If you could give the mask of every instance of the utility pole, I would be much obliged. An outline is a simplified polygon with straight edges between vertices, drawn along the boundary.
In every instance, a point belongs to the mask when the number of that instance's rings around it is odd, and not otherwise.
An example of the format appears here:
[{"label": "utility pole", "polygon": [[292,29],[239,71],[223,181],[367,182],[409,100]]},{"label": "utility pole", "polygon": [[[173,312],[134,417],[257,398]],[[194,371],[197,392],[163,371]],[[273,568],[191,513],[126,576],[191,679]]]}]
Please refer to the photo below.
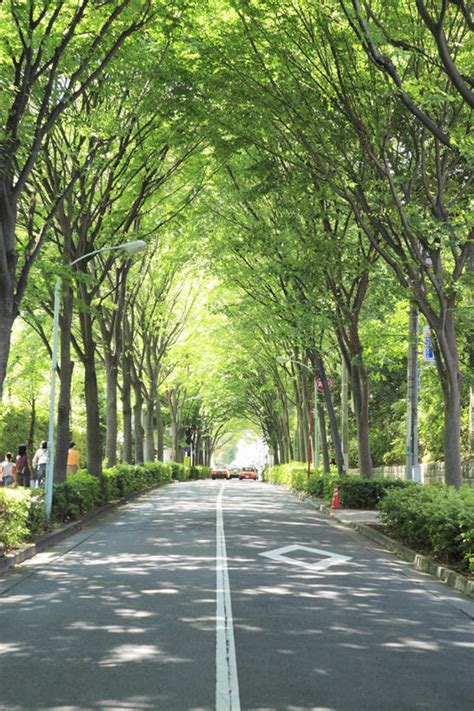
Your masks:
[{"label": "utility pole", "polygon": [[419,384],[418,357],[418,309],[413,302],[410,307],[409,321],[408,340],[407,377],[407,418],[406,441],[406,455],[405,476],[406,480],[420,481],[420,471],[418,457],[418,406]]}]

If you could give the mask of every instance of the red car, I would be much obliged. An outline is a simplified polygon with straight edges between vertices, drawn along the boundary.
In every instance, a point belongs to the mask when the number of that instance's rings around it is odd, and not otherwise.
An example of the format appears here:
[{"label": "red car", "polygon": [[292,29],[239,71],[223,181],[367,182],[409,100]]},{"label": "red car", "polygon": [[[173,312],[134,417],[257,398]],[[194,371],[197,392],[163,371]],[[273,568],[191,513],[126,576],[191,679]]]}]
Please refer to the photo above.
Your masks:
[{"label": "red car", "polygon": [[229,473],[227,469],[223,468],[217,468],[211,470],[211,478],[212,480],[221,479],[229,479]]},{"label": "red car", "polygon": [[251,479],[256,481],[258,477],[257,469],[253,467],[248,467],[241,470],[239,476],[239,480],[247,479]]}]

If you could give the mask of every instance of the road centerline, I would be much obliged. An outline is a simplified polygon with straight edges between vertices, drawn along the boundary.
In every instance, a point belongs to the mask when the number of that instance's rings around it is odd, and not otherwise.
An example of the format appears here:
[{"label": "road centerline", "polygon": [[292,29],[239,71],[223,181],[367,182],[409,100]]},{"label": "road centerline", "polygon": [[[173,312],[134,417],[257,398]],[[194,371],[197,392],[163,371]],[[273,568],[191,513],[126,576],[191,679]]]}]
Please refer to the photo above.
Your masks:
[{"label": "road centerline", "polygon": [[233,624],[230,588],[228,572],[223,513],[223,497],[225,486],[224,482],[219,491],[216,502],[216,711],[240,711],[240,704],[238,678]]}]

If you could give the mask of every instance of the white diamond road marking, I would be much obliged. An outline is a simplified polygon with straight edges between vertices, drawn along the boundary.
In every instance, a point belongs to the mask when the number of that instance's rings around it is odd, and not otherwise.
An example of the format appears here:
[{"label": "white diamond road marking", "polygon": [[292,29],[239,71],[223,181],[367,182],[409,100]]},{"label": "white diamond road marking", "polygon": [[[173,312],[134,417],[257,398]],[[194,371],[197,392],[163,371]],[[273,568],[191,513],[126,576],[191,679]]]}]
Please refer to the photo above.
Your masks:
[{"label": "white diamond road marking", "polygon": [[[317,571],[326,569],[334,565],[350,561],[351,557],[339,555],[331,552],[302,545],[294,544],[258,554],[276,561],[298,566]],[[323,559],[313,563],[309,563],[305,561],[289,557],[285,554],[296,551],[304,551],[312,553],[318,556],[323,556]]]}]

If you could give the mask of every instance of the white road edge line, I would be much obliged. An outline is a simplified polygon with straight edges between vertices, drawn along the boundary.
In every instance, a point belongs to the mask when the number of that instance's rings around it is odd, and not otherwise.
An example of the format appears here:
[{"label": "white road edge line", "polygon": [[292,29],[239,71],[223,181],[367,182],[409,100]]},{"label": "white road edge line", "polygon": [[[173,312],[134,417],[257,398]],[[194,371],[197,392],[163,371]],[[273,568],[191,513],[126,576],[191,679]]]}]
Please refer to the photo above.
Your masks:
[{"label": "white road edge line", "polygon": [[231,602],[230,588],[228,573],[222,502],[225,486],[225,482],[221,487],[217,497],[216,506],[216,711],[240,711],[240,701]]}]

